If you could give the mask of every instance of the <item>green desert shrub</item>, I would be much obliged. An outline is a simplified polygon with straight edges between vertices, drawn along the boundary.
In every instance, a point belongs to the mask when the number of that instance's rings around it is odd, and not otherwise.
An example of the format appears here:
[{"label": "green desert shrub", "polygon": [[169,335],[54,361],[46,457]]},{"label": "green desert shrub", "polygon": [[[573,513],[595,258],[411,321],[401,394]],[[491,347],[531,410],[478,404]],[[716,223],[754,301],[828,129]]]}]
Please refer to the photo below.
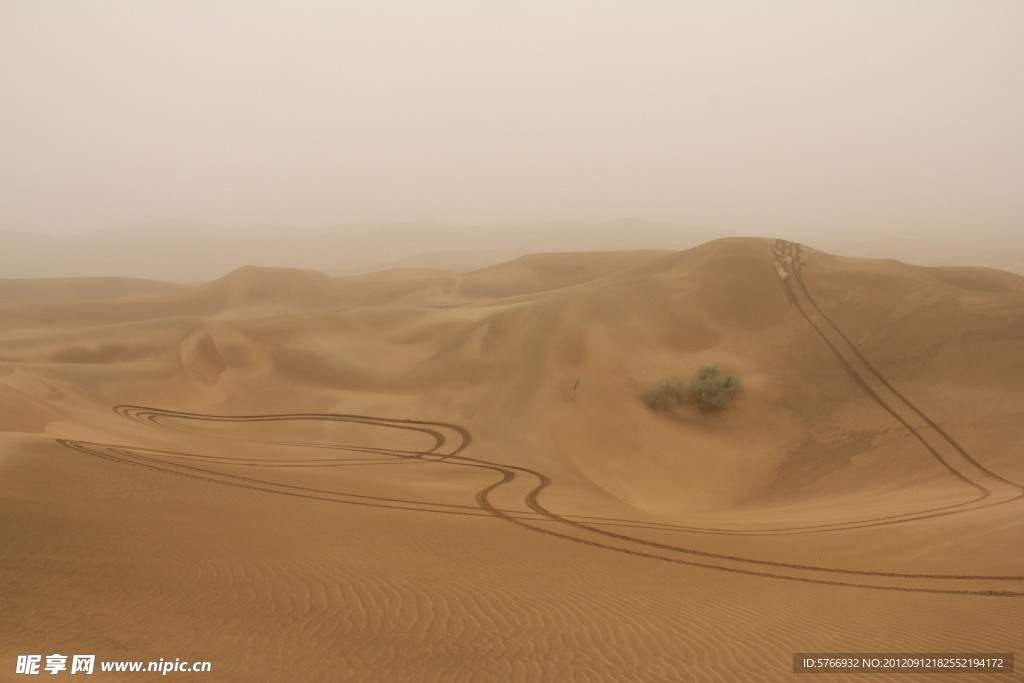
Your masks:
[{"label": "green desert shrub", "polygon": [[645,393],[644,400],[650,408],[660,411],[669,411],[681,402],[693,402],[702,413],[713,413],[723,410],[734,400],[742,385],[740,377],[733,375],[723,376],[718,366],[702,366],[697,377],[688,384],[682,380],[671,378],[663,378],[657,381],[655,385]]},{"label": "green desert shrub", "polygon": [[677,404],[685,400],[687,390],[685,381],[667,378],[662,378],[650,389],[645,393],[645,401],[650,408],[660,411],[666,411],[671,409]]},{"label": "green desert shrub", "polygon": [[688,388],[689,399],[693,401],[702,412],[716,412],[724,409],[734,400],[741,387],[741,380],[737,375],[723,376],[717,366],[701,366],[697,379],[691,382]]}]

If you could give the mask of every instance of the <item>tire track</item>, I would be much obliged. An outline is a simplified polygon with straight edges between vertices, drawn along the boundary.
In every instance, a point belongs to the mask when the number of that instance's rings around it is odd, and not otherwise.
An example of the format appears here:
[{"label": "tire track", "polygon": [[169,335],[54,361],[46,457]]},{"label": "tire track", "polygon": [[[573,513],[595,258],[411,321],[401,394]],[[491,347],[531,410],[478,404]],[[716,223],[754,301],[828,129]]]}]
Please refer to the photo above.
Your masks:
[{"label": "tire track", "polygon": [[[208,436],[208,434],[165,424],[160,418],[179,418],[212,422],[255,422],[278,421],[287,419],[340,421],[391,427],[390,422],[402,422],[401,427],[430,434],[436,439],[434,447],[424,451],[405,451],[283,441],[247,440],[247,442],[282,446],[297,446],[341,450],[361,450],[382,455],[417,456],[401,460],[406,464],[421,463],[447,442],[439,429],[453,429],[464,444],[469,434],[460,432],[455,425],[409,421],[392,421],[364,416],[307,414],[277,415],[217,416],[152,409],[136,406],[117,406],[114,411],[128,419],[175,432]],[[760,536],[765,535],[791,535],[856,529],[893,524],[956,513],[966,506],[979,500],[984,496],[963,502],[919,512],[885,516],[854,521],[792,527],[776,527],[736,530],[711,527],[653,523],[619,519],[568,515],[568,519],[589,520],[597,526],[616,526],[712,535]],[[520,515],[534,516],[540,513],[519,511]],[[450,454],[454,455],[464,449],[463,445]],[[261,465],[266,461],[256,460],[250,464]],[[444,459],[449,455],[428,460]],[[431,425],[432,429],[417,425]]]},{"label": "tire track", "polygon": [[893,517],[894,522],[910,521],[964,512],[1003,504],[1024,498],[1024,487],[997,474],[982,465],[931,418],[902,394],[863,356],[858,348],[824,312],[810,293],[802,274],[803,259],[801,245],[778,239],[775,246],[775,267],[790,300],[794,303],[801,314],[827,345],[856,384],[895,419],[953,476],[978,492],[975,498],[957,505],[929,509],[897,519]]},{"label": "tire track", "polygon": [[[309,420],[342,422],[413,431],[434,437],[435,443],[431,448],[420,451],[409,451],[361,447],[277,441],[253,441],[249,442],[282,446],[286,445],[341,450],[363,451],[378,454],[387,454],[416,456],[408,462],[423,462],[430,456],[438,456],[434,459],[443,459],[467,447],[468,432],[459,427],[412,420],[391,420],[355,415],[293,414],[286,417],[290,420]],[[115,412],[131,420],[173,431],[186,431],[166,426],[159,421],[160,417],[177,417],[214,422],[249,422],[280,421],[285,416],[263,415],[235,416],[216,416],[151,409],[139,406],[120,405],[114,408]],[[457,433],[461,443],[451,454],[438,454],[438,450],[446,444],[447,438],[437,427],[446,427]]]},{"label": "tire track", "polygon": [[[402,456],[395,451],[381,451],[381,455],[402,458],[428,458],[448,442],[442,431],[458,434],[461,441],[447,453],[429,461],[435,464],[480,469],[498,474],[498,479],[475,494],[476,507],[379,497],[289,485],[220,472],[181,463],[167,463],[166,458],[190,458],[193,454],[64,440],[58,442],[74,450],[118,462],[219,484],[325,501],[416,511],[479,516],[490,515],[529,530],[574,542],[641,557],[690,566],[768,578],[836,586],[914,592],[1011,597],[1024,597],[1022,592],[993,587],[992,582],[1021,582],[1024,577],[906,573],[822,567],[741,557],[663,543],[597,528],[600,522],[585,523],[579,518],[561,515],[547,508],[541,501],[541,493],[551,485],[551,480],[539,471],[460,455],[472,442],[468,431],[457,425],[409,420],[389,420],[356,415],[315,414],[228,416],[216,416],[119,405],[118,414],[167,429],[176,429],[160,422],[159,418],[223,422],[248,422],[299,419],[357,423],[420,430],[436,435],[434,449]],[[525,505],[525,509],[511,510],[497,506],[492,499],[499,492],[503,495],[511,493]],[[940,585],[971,580],[982,585],[970,588],[956,588]],[[867,583],[827,578],[838,574],[881,583]],[[894,580],[931,583],[935,586],[892,584]],[[619,520],[635,526],[653,528],[630,520]]]}]

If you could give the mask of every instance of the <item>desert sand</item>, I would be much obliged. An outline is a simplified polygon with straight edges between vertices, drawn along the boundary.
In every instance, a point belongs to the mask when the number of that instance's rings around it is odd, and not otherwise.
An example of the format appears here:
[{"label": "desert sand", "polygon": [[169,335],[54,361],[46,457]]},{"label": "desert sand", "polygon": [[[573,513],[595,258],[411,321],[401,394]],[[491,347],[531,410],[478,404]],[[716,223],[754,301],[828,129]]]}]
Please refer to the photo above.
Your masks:
[{"label": "desert sand", "polygon": [[[212,661],[211,673],[175,676],[208,681],[444,680],[789,681],[796,652],[1024,652],[1024,276],[980,267],[917,267],[896,261],[841,257],[782,240],[729,238],[688,250],[533,254],[468,273],[414,268],[340,277],[304,270],[245,267],[199,286],[124,279],[0,281],[0,571],[0,662],[27,653],[94,653],[103,660],[187,659]],[[733,406],[708,416],[685,404],[662,414],[645,406],[643,394],[660,377],[691,376],[702,365],[717,365],[745,382]],[[884,680],[965,680],[964,675],[908,674]],[[860,680],[865,677],[819,674],[813,680]]]}]

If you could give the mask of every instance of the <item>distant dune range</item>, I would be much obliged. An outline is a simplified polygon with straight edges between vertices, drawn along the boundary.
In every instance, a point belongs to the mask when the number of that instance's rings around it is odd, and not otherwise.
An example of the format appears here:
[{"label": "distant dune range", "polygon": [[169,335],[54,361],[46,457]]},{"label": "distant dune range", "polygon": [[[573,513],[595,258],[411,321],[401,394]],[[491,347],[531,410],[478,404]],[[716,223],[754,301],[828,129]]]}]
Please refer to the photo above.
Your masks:
[{"label": "distant dune range", "polygon": [[[726,235],[719,231],[669,223],[627,219],[590,223],[565,221],[503,226],[457,226],[426,222],[373,225],[343,225],[313,229],[280,226],[230,227],[164,220],[138,225],[63,235],[0,230],[0,289],[14,286],[3,279],[65,278],[45,285],[52,291],[70,278],[106,278],[106,283],[89,284],[78,296],[93,296],[102,291],[113,293],[114,278],[130,278],[193,284],[208,281],[245,265],[318,270],[332,276],[370,273],[388,269],[421,268],[466,272],[538,252],[589,252],[646,249],[687,249]],[[1019,237],[985,233],[983,228],[959,239],[862,238],[855,240],[830,236],[825,230],[812,243],[835,254],[857,257],[888,258],[922,266],[983,266],[1024,274],[1024,246]],[[142,294],[142,283],[135,283],[129,291]]]},{"label": "distant dune range", "polygon": [[400,268],[427,268],[462,271],[472,270],[540,251],[564,252],[656,248],[682,249],[722,236],[707,230],[634,219],[596,223],[556,222],[494,227],[456,226],[426,222],[379,225],[348,225],[311,229],[282,226],[253,226],[238,228],[169,221],[65,235],[56,235],[0,230],[0,278],[103,277],[123,277],[191,283],[210,280],[245,265],[310,269],[337,276]]},{"label": "distant dune range", "polygon": [[[199,286],[117,278],[0,281],[0,530],[9,560],[2,564],[3,661],[23,653],[94,652],[105,659],[210,659],[213,680],[784,680],[794,652],[1024,652],[1024,276],[980,267],[917,267],[895,261],[839,257],[783,240],[732,238],[689,249],[535,254],[469,272],[410,268],[339,277],[308,270],[244,267]],[[642,393],[660,377],[691,375],[704,363],[744,377],[737,403],[720,415],[650,411]]]}]

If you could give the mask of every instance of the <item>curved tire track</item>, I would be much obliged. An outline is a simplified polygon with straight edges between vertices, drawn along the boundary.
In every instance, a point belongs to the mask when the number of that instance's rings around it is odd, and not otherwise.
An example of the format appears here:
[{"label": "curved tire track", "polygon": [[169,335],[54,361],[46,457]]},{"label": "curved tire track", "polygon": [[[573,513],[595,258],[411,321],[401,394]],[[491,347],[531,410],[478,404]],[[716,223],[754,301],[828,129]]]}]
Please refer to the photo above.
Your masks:
[{"label": "curved tire track", "polygon": [[[813,566],[734,556],[648,540],[599,528],[602,522],[580,522],[604,518],[574,518],[551,511],[540,500],[542,492],[552,484],[545,474],[528,468],[501,464],[460,454],[473,442],[469,432],[458,425],[410,420],[394,420],[356,415],[321,414],[218,416],[133,406],[119,406],[116,411],[125,417],[159,427],[189,432],[162,423],[160,418],[217,422],[241,422],[295,420],[315,420],[357,423],[419,431],[435,436],[435,446],[422,452],[379,450],[378,455],[403,459],[416,459],[444,466],[467,467],[495,472],[500,478],[476,492],[476,507],[370,496],[289,485],[236,475],[166,460],[196,459],[195,454],[65,440],[58,441],[73,450],[117,462],[214,483],[317,500],[417,511],[479,516],[490,515],[530,530],[566,540],[636,556],[691,566],[775,579],[837,586],[913,592],[1012,597],[1024,597],[1024,593],[995,586],[996,582],[1021,582],[1024,577],[903,573]],[[510,492],[525,505],[525,509],[511,510],[495,505],[493,496]],[[457,435],[460,441],[447,453],[437,452],[449,441],[444,432]],[[665,525],[649,526],[629,520],[613,520],[635,526],[662,530]],[[980,584],[969,588],[952,587],[965,581]],[[856,577],[860,582],[830,578],[837,575]],[[219,462],[222,466],[239,463]]]}]

